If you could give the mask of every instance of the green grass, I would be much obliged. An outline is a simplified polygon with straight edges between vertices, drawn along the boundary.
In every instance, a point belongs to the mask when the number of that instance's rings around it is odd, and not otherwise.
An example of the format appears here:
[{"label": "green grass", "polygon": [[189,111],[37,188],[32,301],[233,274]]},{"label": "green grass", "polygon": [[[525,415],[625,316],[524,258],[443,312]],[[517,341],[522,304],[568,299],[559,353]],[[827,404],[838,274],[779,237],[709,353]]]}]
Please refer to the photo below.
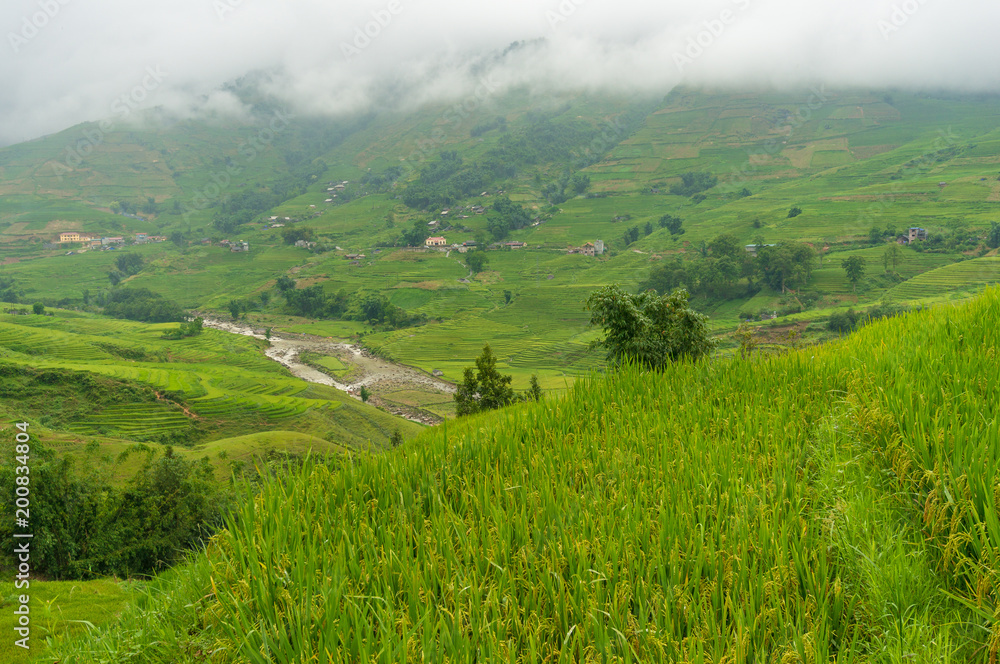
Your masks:
[{"label": "green grass", "polygon": [[[411,436],[419,427],[364,405],[342,393],[292,377],[285,368],[264,356],[265,341],[207,329],[195,337],[168,342],[160,335],[177,324],[149,325],[55,310],[53,316],[13,316],[0,313],[0,355],[5,363],[38,369],[50,377],[70,376],[87,390],[91,384],[104,385],[100,402],[83,403],[79,395],[58,383],[49,387],[40,383],[9,396],[10,417],[26,418],[53,432],[73,434],[82,445],[91,440],[166,442],[188,445],[270,431],[292,431],[345,448],[376,448],[386,443],[396,427]],[[117,396],[104,392],[118,390]]]},{"label": "green grass", "polygon": [[[102,627],[114,619],[136,595],[139,584],[112,580],[74,581],[50,581],[32,580],[29,589],[17,589],[13,582],[0,582],[0,610],[0,627],[7,636],[0,645],[0,658],[10,664],[18,664],[31,661],[44,661],[49,641],[85,633],[89,629]],[[20,604],[18,597],[27,594],[30,598],[29,604],[31,627],[28,651],[13,644],[21,636],[15,636],[14,628],[17,624],[13,612]]]},{"label": "green grass", "polygon": [[394,453],[357,457],[339,472],[313,463],[287,482],[268,483],[257,498],[247,497],[205,554],[159,583],[158,598],[120,622],[58,651],[65,661],[125,661],[138,644],[148,662],[178,661],[208,641],[224,648],[222,661],[296,661],[319,657],[358,662],[487,659],[491,661],[921,661],[952,662],[985,661],[994,653],[997,553],[1000,543],[995,492],[1000,451],[998,328],[981,324],[1000,315],[1000,290],[993,289],[961,307],[943,307],[873,324],[845,341],[756,361],[730,360],[678,365],[663,375],[636,367],[578,382],[564,395],[436,427]]}]

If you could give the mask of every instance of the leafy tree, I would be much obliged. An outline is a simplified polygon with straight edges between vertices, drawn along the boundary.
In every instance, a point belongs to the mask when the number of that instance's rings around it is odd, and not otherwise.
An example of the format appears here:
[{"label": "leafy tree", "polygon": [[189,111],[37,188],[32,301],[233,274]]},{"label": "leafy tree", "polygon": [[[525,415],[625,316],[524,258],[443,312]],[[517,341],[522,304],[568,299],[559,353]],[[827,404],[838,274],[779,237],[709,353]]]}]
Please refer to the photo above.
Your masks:
[{"label": "leafy tree", "polygon": [[658,221],[660,227],[668,229],[671,235],[675,235],[682,234],[684,231],[682,227],[683,221],[682,219],[676,216],[668,214],[664,214]]},{"label": "leafy tree", "polygon": [[764,281],[772,288],[779,289],[784,293],[787,287],[797,287],[806,284],[811,276],[812,264],[815,252],[810,246],[799,243],[786,243],[771,247],[758,245],[758,260],[757,267]]},{"label": "leafy tree", "polygon": [[109,280],[112,286],[117,286],[123,279],[125,275],[117,270],[114,270],[110,272],[109,271],[108,276]]},{"label": "leafy tree", "polygon": [[468,367],[463,371],[463,378],[454,397],[456,402],[458,417],[482,411],[498,409],[508,405],[516,400],[516,395],[510,385],[513,378],[509,375],[503,375],[496,368],[496,359],[489,344],[486,343],[481,354],[475,361],[475,369]]},{"label": "leafy tree", "polygon": [[413,222],[410,229],[403,232],[400,239],[400,243],[404,246],[422,246],[427,238],[427,223],[418,220]]},{"label": "leafy tree", "polygon": [[276,281],[276,286],[282,294],[287,294],[288,291],[296,289],[296,281],[285,275],[281,275]]},{"label": "leafy tree", "polygon": [[530,379],[529,388],[526,396],[529,400],[536,401],[540,401],[543,393],[539,383],[537,375],[533,374]]},{"label": "leafy tree", "polygon": [[745,248],[735,235],[729,233],[725,233],[718,236],[708,243],[708,247],[714,257],[719,258],[728,257],[737,260],[746,255]]},{"label": "leafy tree", "polygon": [[288,245],[293,245],[299,241],[303,241],[310,242],[315,240],[315,235],[313,229],[299,226],[301,227],[291,227],[282,229],[281,234],[284,243]]},{"label": "leafy tree", "polygon": [[116,256],[115,265],[120,272],[128,276],[134,275],[141,271],[144,265],[144,260],[142,256],[135,253],[129,252]]},{"label": "leafy tree", "polygon": [[574,175],[570,181],[571,188],[577,195],[582,194],[590,187],[591,181],[589,175],[577,173],[579,174]]},{"label": "leafy tree", "polygon": [[864,276],[866,267],[866,261],[863,256],[853,255],[841,261],[841,265],[844,270],[849,280],[852,284],[855,292],[858,281]]},{"label": "leafy tree", "polygon": [[645,236],[652,234],[653,230],[653,226],[651,222],[647,222],[645,223],[643,231]]},{"label": "leafy tree", "polygon": [[991,222],[991,228],[987,236],[986,243],[989,248],[1000,248],[1000,225],[996,222]]},{"label": "leafy tree", "polygon": [[888,246],[883,253],[883,262],[886,273],[889,271],[889,265],[891,265],[894,271],[902,257],[902,251],[898,244],[894,242]]},{"label": "leafy tree", "polygon": [[173,231],[170,236],[170,241],[174,244],[179,248],[181,248],[184,246],[185,242],[183,234],[179,231]]},{"label": "leafy tree", "polygon": [[180,321],[184,320],[184,312],[177,304],[165,298],[161,295],[144,288],[124,288],[111,292],[106,301],[104,311],[105,315],[124,319],[155,323]]},{"label": "leafy tree", "polygon": [[240,302],[234,299],[231,299],[228,304],[227,307],[233,319],[233,320],[237,320],[242,309]]},{"label": "leafy tree", "polygon": [[33,314],[38,315],[43,315],[45,311],[45,305],[39,302],[37,302],[32,305]]},{"label": "leafy tree", "polygon": [[12,303],[16,303],[20,301],[20,297],[24,292],[18,288],[16,280],[10,277],[0,275],[0,301]]},{"label": "leafy tree", "polygon": [[394,448],[399,447],[404,441],[403,437],[399,429],[397,427],[393,432],[390,438],[390,446]]},{"label": "leafy tree", "polygon": [[718,182],[718,178],[707,172],[689,172],[681,175],[681,183],[670,186],[670,193],[679,196],[691,196],[714,187]]},{"label": "leafy tree", "polygon": [[505,304],[509,304],[511,302],[512,296],[512,292],[509,290],[504,290],[503,293],[505,300]]},{"label": "leafy tree", "polygon": [[633,359],[658,370],[666,368],[670,363],[685,358],[697,359],[708,354],[717,344],[708,336],[707,317],[689,308],[687,291],[679,289],[668,295],[659,295],[651,291],[635,294],[629,294],[616,285],[610,285],[591,294],[587,301],[587,307],[592,312],[590,324],[603,327],[605,337],[595,344],[607,348],[607,358],[613,365],[619,365],[628,359]]},{"label": "leafy tree", "polygon": [[362,386],[360,389],[359,395],[361,399],[364,403],[367,403],[371,396],[371,392],[366,386]]},{"label": "leafy tree", "polygon": [[869,230],[869,243],[873,245],[877,245],[883,243],[883,233],[878,227],[874,226]]},{"label": "leafy tree", "polygon": [[488,262],[488,256],[483,252],[476,251],[469,253],[466,257],[466,263],[468,267],[473,274],[477,274],[483,271]]},{"label": "leafy tree", "polygon": [[793,218],[799,216],[803,212],[801,208],[796,206],[791,208],[788,213],[787,218]]},{"label": "leafy tree", "polygon": [[742,198],[752,196],[752,193],[748,188],[744,187],[738,192],[738,196]]},{"label": "leafy tree", "polygon": [[738,327],[735,335],[739,343],[740,354],[743,359],[749,359],[753,354],[759,344],[755,337],[756,331],[748,322],[744,321]]},{"label": "leafy tree", "polygon": [[633,226],[624,232],[623,237],[626,246],[630,245],[638,240],[639,234],[639,230],[637,226]]}]

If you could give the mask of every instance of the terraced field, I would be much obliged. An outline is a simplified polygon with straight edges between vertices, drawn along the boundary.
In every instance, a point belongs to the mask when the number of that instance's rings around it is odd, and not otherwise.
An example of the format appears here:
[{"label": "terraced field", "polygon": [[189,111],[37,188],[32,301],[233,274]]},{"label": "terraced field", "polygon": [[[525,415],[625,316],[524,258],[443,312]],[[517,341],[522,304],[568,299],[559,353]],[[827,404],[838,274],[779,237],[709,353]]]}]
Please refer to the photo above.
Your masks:
[{"label": "terraced field", "polygon": [[1000,281],[1000,257],[983,257],[944,266],[916,276],[889,291],[888,296],[900,300],[916,300],[937,297],[950,293],[975,289]]},{"label": "terraced field", "polygon": [[[369,407],[334,390],[324,391],[289,374],[282,366],[264,356],[265,341],[207,329],[198,336],[181,340],[163,340],[161,334],[177,325],[151,325],[91,317],[55,310],[51,316],[0,314],[0,356],[4,361],[43,370],[81,372],[117,381],[120,386],[145,386],[155,391],[158,401],[147,390],[144,402],[128,397],[84,409],[61,429],[76,436],[130,440],[169,440],[188,444],[270,430],[296,431],[344,446],[379,447],[398,429],[408,434],[418,427]],[[35,416],[50,422],[59,421],[60,402],[48,403],[39,399]],[[17,415],[30,418],[31,412]]]}]

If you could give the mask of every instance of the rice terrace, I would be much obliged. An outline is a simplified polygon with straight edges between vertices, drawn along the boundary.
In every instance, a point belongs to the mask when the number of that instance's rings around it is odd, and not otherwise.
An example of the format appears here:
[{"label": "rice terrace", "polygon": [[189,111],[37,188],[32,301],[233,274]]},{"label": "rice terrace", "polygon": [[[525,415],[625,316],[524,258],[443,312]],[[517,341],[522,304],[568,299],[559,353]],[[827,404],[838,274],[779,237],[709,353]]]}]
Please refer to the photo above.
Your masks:
[{"label": "rice terrace", "polygon": [[766,1],[476,4],[222,2],[80,7],[63,2],[10,2],[0,13],[11,51],[0,66],[7,96],[0,106],[0,488],[0,662],[65,664],[555,663],[996,663],[1000,658],[1000,106],[998,8],[982,1],[845,4]]}]

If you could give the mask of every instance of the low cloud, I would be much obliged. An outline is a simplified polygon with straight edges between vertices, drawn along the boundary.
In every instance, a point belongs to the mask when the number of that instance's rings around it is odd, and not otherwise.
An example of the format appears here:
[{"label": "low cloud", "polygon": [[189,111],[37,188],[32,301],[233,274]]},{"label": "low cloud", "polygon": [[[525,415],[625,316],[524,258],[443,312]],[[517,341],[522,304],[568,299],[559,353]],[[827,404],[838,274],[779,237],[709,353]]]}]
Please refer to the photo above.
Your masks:
[{"label": "low cloud", "polygon": [[114,104],[147,86],[149,69],[163,73],[163,79],[135,104],[185,116],[200,113],[241,118],[247,110],[221,87],[251,72],[265,72],[263,88],[302,112],[335,114],[373,107],[407,107],[466,96],[488,76],[507,85],[527,85],[541,91],[582,89],[665,93],[677,84],[792,86],[822,82],[835,86],[887,86],[985,91],[1000,90],[1000,41],[991,33],[1000,21],[1000,4],[978,0],[845,0],[681,0],[665,3],[642,0],[513,0],[502,4],[468,0],[370,0],[349,3],[324,0],[173,0],[169,3],[137,3],[125,0],[7,0],[0,9],[0,51],[0,145],[14,143],[115,114]]}]

